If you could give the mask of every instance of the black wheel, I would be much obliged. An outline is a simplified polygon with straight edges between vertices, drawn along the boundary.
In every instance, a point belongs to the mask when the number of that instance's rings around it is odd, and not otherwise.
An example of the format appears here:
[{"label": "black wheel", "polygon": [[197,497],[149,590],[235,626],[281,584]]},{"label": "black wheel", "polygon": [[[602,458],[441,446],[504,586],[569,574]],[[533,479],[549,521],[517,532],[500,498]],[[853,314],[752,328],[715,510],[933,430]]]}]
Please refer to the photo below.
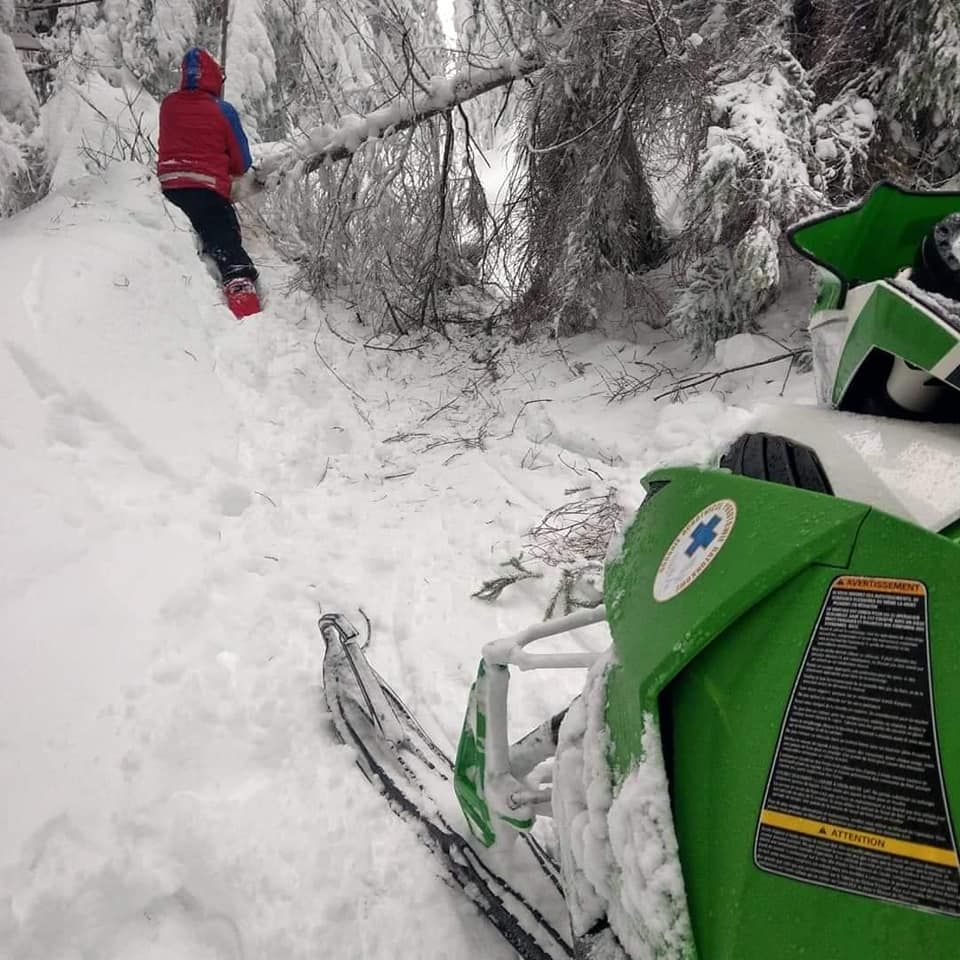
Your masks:
[{"label": "black wheel", "polygon": [[763,433],[749,433],[738,438],[722,457],[719,465],[736,474],[833,496],[832,486],[814,449],[782,436]]}]

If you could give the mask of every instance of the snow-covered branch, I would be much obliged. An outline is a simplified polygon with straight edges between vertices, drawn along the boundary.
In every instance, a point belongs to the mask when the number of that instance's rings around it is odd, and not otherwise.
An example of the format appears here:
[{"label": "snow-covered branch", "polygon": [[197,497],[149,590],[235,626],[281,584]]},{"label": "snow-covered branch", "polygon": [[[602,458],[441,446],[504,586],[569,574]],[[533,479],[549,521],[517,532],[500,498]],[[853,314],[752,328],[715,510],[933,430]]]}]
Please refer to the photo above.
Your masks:
[{"label": "snow-covered branch", "polygon": [[28,12],[33,13],[39,11],[72,7],[99,2],[99,0],[57,0],[54,2],[35,4],[29,8]]},{"label": "snow-covered branch", "polygon": [[461,104],[541,69],[546,61],[540,53],[528,52],[501,60],[496,66],[485,68],[470,68],[449,78],[435,78],[425,83],[425,91],[410,99],[394,102],[362,116],[345,116],[338,127],[322,125],[300,143],[292,144],[284,142],[260,145],[256,150],[258,166],[263,177],[278,173],[282,176],[294,172],[306,174],[325,164],[337,162],[351,156],[363,143],[388,137],[448,111]]}]

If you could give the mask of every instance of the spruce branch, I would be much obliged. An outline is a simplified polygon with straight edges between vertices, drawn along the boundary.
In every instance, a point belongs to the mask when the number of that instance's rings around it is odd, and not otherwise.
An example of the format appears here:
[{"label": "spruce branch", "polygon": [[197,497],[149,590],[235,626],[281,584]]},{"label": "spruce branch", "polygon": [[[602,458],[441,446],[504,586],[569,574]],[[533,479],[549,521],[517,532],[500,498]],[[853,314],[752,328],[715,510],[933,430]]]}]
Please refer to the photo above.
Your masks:
[{"label": "spruce branch", "polygon": [[500,566],[510,568],[512,572],[484,581],[480,588],[470,595],[479,599],[491,602],[499,598],[503,591],[508,587],[524,580],[542,578],[542,574],[530,570],[523,565],[523,554],[522,553],[501,563]]}]

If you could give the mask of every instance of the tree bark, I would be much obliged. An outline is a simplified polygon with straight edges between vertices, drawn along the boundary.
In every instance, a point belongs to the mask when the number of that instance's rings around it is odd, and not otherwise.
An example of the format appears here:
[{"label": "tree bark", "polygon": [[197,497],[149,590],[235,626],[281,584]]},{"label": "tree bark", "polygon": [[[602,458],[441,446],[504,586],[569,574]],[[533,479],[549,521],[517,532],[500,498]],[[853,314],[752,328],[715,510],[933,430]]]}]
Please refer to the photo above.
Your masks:
[{"label": "tree bark", "polygon": [[623,224],[629,228],[616,244],[616,249],[605,249],[604,253],[611,263],[628,272],[639,272],[664,262],[668,248],[657,214],[650,183],[645,173],[632,126],[629,122],[624,122],[618,150],[617,166],[621,175],[617,179],[623,183]]},{"label": "tree bark", "polygon": [[222,0],[221,17],[220,57],[221,69],[225,71],[227,59],[227,41],[229,18],[230,0]]}]

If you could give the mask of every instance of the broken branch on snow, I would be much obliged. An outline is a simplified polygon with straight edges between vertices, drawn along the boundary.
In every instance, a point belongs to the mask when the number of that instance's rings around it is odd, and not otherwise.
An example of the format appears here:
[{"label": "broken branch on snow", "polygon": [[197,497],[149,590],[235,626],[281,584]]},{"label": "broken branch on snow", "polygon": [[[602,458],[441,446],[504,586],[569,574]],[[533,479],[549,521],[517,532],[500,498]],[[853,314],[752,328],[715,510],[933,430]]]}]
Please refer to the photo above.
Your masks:
[{"label": "broken branch on snow", "polygon": [[363,143],[391,136],[433,117],[450,111],[462,103],[537,71],[545,65],[545,58],[538,52],[527,52],[503,59],[493,68],[470,68],[452,77],[432,79],[425,84],[425,90],[411,99],[382,107],[366,115],[343,118],[339,127],[321,126],[303,142],[296,144],[283,143],[263,144],[258,150],[258,166],[261,179],[276,174],[284,176],[294,172],[307,174],[321,166],[343,160],[355,153]]}]

